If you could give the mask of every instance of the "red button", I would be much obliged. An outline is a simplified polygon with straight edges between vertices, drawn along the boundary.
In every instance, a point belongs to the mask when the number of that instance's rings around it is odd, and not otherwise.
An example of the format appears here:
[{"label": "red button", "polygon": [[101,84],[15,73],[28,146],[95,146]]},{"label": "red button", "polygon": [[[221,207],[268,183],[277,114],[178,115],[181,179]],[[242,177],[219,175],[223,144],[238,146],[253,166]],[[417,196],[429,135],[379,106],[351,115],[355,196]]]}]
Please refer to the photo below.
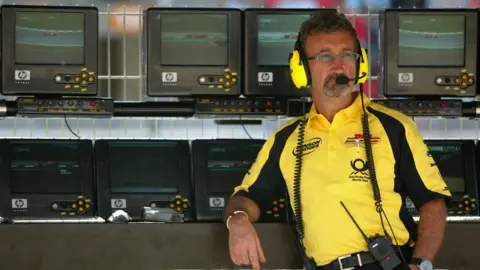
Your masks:
[{"label": "red button", "polygon": [[95,106],[96,105],[96,101],[92,100],[91,102],[91,106]]},{"label": "red button", "polygon": [[270,101],[268,101],[266,102],[267,106],[271,106],[272,104],[272,102]]}]

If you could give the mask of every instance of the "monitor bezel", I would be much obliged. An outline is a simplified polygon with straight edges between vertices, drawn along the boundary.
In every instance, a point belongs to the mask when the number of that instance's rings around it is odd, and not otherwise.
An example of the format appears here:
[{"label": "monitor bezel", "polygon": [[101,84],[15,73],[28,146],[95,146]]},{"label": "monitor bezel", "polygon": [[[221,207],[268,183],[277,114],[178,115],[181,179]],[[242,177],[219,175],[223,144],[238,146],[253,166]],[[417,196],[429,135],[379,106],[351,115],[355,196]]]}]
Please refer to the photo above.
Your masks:
[{"label": "monitor bezel", "polygon": [[[146,11],[145,26],[145,40],[146,46],[145,61],[146,83],[147,95],[151,97],[178,97],[183,98],[195,96],[237,96],[241,93],[242,85],[242,24],[242,13],[240,9],[230,8],[148,8]],[[162,14],[212,14],[227,15],[228,27],[228,45],[227,66],[183,66],[161,65],[161,27],[160,20]],[[216,87],[211,88],[207,85],[200,85],[198,81],[199,76],[204,75],[221,75],[228,71],[232,73],[236,73],[238,79],[237,84],[231,86],[230,90]],[[162,73],[167,73],[170,72],[176,72],[178,81],[174,84],[164,83]]]},{"label": "monitor bezel", "polygon": [[[245,81],[244,83],[245,87],[244,94],[247,96],[264,96],[273,97],[278,96],[295,98],[296,97],[311,96],[310,89],[297,89],[294,84],[290,76],[290,69],[288,65],[282,66],[257,65],[258,45],[258,21],[259,15],[269,14],[274,15],[310,15],[319,9],[279,9],[275,8],[269,9],[264,9],[252,8],[250,9],[245,9],[244,16],[245,27],[244,28],[244,57],[245,61],[244,70]],[[273,73],[273,82],[269,83],[258,83],[258,74],[262,72],[269,72]],[[321,9],[326,11],[334,9]],[[288,54],[284,57],[288,59]],[[294,47],[292,44],[292,52]]]},{"label": "monitor bezel", "polygon": [[[130,217],[137,219],[141,219],[142,207],[150,207],[149,203],[153,201],[174,201],[177,194],[189,200],[190,205],[189,210],[185,212],[185,220],[191,220],[193,217],[193,205],[191,171],[191,162],[189,142],[185,140],[165,140],[131,139],[101,139],[95,141],[95,158],[96,172],[98,191],[98,209],[99,215],[103,218],[107,218],[112,214],[111,199],[127,199],[127,204],[126,209],[121,209],[128,213]],[[179,160],[183,163],[182,167],[179,171],[178,184],[177,182],[178,193],[115,193],[111,191],[110,164],[110,146],[112,143],[143,144],[153,144],[162,142],[172,142],[177,144],[178,151],[185,155],[179,156]]]},{"label": "monitor bezel", "polygon": [[[438,145],[442,146],[449,145],[460,145],[462,150],[463,162],[464,167],[463,168],[465,176],[465,193],[451,192],[452,196],[452,201],[456,201],[463,202],[463,196],[467,195],[471,198],[476,198],[478,202],[479,196],[478,173],[478,167],[477,163],[478,158],[476,152],[478,151],[479,147],[474,140],[441,140],[436,139],[432,140],[425,140],[426,146],[434,145]],[[476,211],[475,209],[470,215],[478,215],[479,211],[478,206]]]},{"label": "monitor bezel", "polygon": [[208,187],[208,168],[207,163],[208,151],[212,144],[223,144],[227,143],[232,144],[236,143],[240,145],[245,144],[258,143],[263,145],[266,140],[258,139],[198,139],[192,141],[192,152],[193,176],[193,181],[195,188],[195,194],[196,216],[198,221],[221,221],[223,216],[223,209],[211,210],[209,203],[210,198],[223,198],[226,204],[234,191],[233,187],[230,193],[219,193],[209,192]]},{"label": "monitor bezel", "polygon": [[[478,70],[478,63],[476,55],[478,50],[477,41],[479,35],[478,30],[467,26],[470,25],[478,24],[478,15],[477,11],[470,9],[387,9],[380,13],[380,18],[379,22],[380,28],[380,53],[381,71],[379,77],[379,83],[382,85],[384,97],[416,97],[423,98],[458,97],[473,97],[477,95],[478,87],[477,82],[467,88],[463,94],[461,90],[454,90],[453,86],[450,90],[443,90],[445,86],[435,86],[434,81],[437,76],[444,75],[460,76],[465,68],[468,73],[473,73],[476,81]],[[465,67],[429,66],[417,66],[407,67],[398,65],[399,16],[408,14],[417,15],[465,15],[465,56]],[[413,73],[413,82],[411,85],[418,92],[414,93],[402,91],[399,85],[399,73]],[[439,93],[433,94],[418,89],[432,89],[437,88]],[[405,86],[410,88],[410,83]]]},{"label": "monitor bezel", "polygon": [[[51,217],[60,218],[78,218],[84,216],[97,216],[97,202],[96,181],[94,172],[93,155],[93,145],[91,140],[45,139],[0,139],[0,154],[2,162],[0,164],[0,190],[1,206],[0,215],[3,217],[18,217],[47,218]],[[11,186],[11,172],[10,168],[11,162],[11,155],[12,143],[19,142],[33,144],[72,143],[78,143],[79,147],[78,152],[81,157],[80,161],[82,170],[81,181],[81,193],[77,194],[65,193],[66,194],[56,193],[51,194],[40,193],[36,194],[12,193]],[[63,216],[58,212],[51,211],[50,208],[54,201],[75,201],[78,196],[82,196],[86,199],[90,199],[93,204],[93,210],[82,215],[67,216]],[[28,209],[25,213],[13,211],[11,205],[11,200],[15,198],[25,198],[29,201],[33,202],[32,204],[28,203]]]},{"label": "monitor bezel", "polygon": [[[98,8],[94,7],[41,6],[5,5],[1,7],[2,27],[2,87],[1,91],[3,95],[59,95],[82,96],[93,96],[97,94],[98,90],[98,43],[99,37]],[[84,65],[27,64],[17,64],[15,61],[15,42],[16,12],[53,12],[80,13],[84,15]],[[93,72],[94,82],[85,87],[81,87],[75,88],[73,84],[68,88],[65,86],[69,84],[54,83],[56,74],[65,74],[80,75],[81,71]],[[15,78],[15,70],[25,70],[30,71],[30,83],[16,83]]]}]

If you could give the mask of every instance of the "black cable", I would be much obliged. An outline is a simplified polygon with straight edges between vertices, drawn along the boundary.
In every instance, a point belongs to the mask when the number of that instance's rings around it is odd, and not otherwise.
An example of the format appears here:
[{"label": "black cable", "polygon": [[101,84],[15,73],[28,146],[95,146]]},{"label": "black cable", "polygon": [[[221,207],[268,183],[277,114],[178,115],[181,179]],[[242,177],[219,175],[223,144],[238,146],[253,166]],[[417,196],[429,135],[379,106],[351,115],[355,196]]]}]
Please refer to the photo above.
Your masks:
[{"label": "black cable", "polygon": [[362,120],[362,125],[365,148],[366,152],[367,166],[370,174],[370,178],[373,191],[374,195],[376,210],[379,214],[381,222],[381,224],[385,234],[385,237],[389,238],[389,237],[384,224],[383,217],[384,216],[390,229],[392,233],[393,239],[402,259],[405,264],[407,263],[401,250],[396,237],[393,229],[383,208],[381,198],[380,190],[379,188],[374,164],[373,153],[371,142],[371,135],[369,129],[368,116],[367,112],[365,108],[363,96],[364,92],[363,88],[363,84],[360,84],[360,91],[362,107],[363,111]]},{"label": "black cable", "polygon": [[296,223],[296,228],[299,238],[300,243],[303,247],[304,230],[304,226],[302,218],[302,210],[300,190],[300,184],[302,168],[303,145],[305,134],[305,129],[307,121],[306,115],[305,102],[306,97],[302,97],[302,105],[303,119],[300,120],[296,150],[295,162],[294,181],[293,191],[294,201],[294,215]]},{"label": "black cable", "polygon": [[241,125],[243,129],[249,138],[249,139],[253,139],[253,138],[250,134],[246,128],[244,124],[241,120],[242,120],[242,116],[240,116]]},{"label": "black cable", "polygon": [[67,127],[71,133],[79,139],[80,139],[80,135],[79,137],[71,128],[67,120],[67,115],[64,115],[64,121]]}]

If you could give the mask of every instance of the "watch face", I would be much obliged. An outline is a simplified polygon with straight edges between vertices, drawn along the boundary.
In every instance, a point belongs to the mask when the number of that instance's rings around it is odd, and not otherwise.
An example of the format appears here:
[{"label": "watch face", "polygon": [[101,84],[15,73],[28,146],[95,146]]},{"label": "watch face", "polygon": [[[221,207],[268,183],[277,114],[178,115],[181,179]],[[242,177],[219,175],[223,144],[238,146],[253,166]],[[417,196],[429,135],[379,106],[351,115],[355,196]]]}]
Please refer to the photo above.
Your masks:
[{"label": "watch face", "polygon": [[433,266],[431,262],[427,260],[423,260],[421,264],[420,265],[421,270],[433,270]]}]

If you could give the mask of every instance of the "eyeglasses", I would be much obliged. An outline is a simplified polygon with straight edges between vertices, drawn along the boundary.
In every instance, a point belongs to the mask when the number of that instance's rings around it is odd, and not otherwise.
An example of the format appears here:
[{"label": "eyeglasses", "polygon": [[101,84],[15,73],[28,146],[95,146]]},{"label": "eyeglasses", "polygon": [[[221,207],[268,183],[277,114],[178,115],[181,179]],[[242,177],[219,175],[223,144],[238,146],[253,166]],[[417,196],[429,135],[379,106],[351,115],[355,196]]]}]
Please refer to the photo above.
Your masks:
[{"label": "eyeglasses", "polygon": [[360,55],[354,52],[350,51],[347,51],[340,54],[341,55],[336,55],[330,52],[324,52],[316,56],[310,57],[307,58],[310,60],[316,60],[320,62],[329,64],[334,62],[337,58],[340,58],[343,62],[348,63],[357,61],[359,59]]}]

